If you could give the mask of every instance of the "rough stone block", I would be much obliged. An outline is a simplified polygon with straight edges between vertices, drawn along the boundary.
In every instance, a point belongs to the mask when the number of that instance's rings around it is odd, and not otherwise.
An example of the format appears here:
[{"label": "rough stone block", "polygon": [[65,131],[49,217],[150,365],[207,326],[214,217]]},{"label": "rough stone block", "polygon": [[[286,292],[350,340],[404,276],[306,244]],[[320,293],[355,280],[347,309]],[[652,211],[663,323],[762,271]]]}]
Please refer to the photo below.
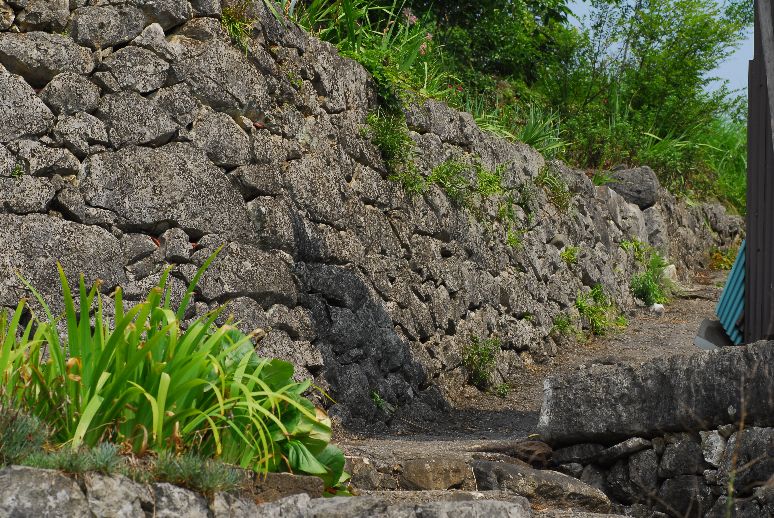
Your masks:
[{"label": "rough stone block", "polygon": [[538,426],[541,435],[550,442],[560,444],[583,442],[611,442],[635,436],[650,437],[669,431],[704,430],[737,421],[744,404],[747,423],[760,425],[774,424],[774,394],[770,381],[774,364],[774,342],[760,342],[749,346],[729,348],[687,356],[678,356],[656,360],[637,366],[597,366],[563,377],[548,378],[544,386],[544,398]]}]

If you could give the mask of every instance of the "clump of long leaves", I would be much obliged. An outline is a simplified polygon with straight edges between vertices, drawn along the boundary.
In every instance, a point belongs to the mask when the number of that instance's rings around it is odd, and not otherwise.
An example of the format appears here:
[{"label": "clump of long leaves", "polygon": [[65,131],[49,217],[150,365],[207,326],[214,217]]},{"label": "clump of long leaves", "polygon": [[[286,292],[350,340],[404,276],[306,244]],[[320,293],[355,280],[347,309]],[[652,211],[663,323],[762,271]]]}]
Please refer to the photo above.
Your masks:
[{"label": "clump of long leaves", "polygon": [[[64,301],[64,317],[56,318],[39,293],[27,284],[43,309],[46,319],[33,318],[25,325],[20,325],[28,304],[22,299],[13,314],[0,316],[0,406],[7,405],[38,417],[51,428],[51,441],[75,450],[105,442],[117,443],[139,455],[147,451],[187,451],[259,471],[291,471],[320,476],[331,489],[346,480],[342,452],[330,444],[331,430],[329,417],[302,395],[310,388],[310,382],[293,382],[293,365],[282,360],[259,358],[250,337],[227,325],[219,327],[214,324],[221,310],[210,312],[183,328],[182,321],[198,280],[217,254],[213,254],[197,273],[176,310],[171,307],[168,269],[144,301],[125,311],[120,288],[113,295],[113,323],[106,317],[98,285],[87,290],[82,275],[75,298],[60,265],[59,270]],[[59,325],[67,331],[60,337]]]},{"label": "clump of long leaves", "polygon": [[443,58],[433,39],[434,27],[427,18],[419,18],[399,0],[387,6],[368,0],[313,0],[309,2],[285,1],[285,10],[299,25],[321,39],[336,45],[343,54],[361,63],[374,77],[383,101],[398,106],[400,98],[412,92],[422,97],[443,98],[454,92],[449,84],[453,81],[443,67]]}]

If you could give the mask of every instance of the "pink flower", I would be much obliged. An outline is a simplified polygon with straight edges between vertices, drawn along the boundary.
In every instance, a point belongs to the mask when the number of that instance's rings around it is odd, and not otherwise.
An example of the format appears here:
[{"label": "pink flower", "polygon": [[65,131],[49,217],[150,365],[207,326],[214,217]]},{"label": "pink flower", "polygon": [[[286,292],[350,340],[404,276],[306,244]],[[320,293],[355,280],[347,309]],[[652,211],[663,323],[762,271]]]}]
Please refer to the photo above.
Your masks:
[{"label": "pink flower", "polygon": [[426,33],[425,40],[428,41],[432,41],[433,37],[433,36],[430,32]]},{"label": "pink flower", "polygon": [[404,18],[409,26],[414,24],[418,22],[418,17],[414,15],[414,14],[410,8],[405,8],[402,10],[402,14]]},{"label": "pink flower", "polygon": [[423,56],[425,56],[427,53],[427,44],[428,43],[424,42],[420,45],[419,50],[419,54]]}]

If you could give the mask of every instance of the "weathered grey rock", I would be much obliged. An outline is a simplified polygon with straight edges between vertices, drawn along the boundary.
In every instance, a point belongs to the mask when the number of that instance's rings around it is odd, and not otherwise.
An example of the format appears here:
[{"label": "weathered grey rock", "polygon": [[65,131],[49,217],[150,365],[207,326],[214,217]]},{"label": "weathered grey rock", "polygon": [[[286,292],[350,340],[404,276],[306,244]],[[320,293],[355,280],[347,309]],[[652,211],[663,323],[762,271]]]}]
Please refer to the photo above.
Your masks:
[{"label": "weathered grey rock", "polygon": [[70,115],[80,112],[91,112],[96,109],[100,98],[100,91],[99,87],[86,78],[78,74],[70,72],[64,72],[55,76],[40,92],[40,97],[51,109],[56,115]]},{"label": "weathered grey rock", "polygon": [[726,439],[717,431],[701,431],[699,433],[701,437],[701,443],[704,460],[712,466],[717,468],[721,464],[726,446]]},{"label": "weathered grey rock", "polygon": [[209,510],[206,499],[202,496],[191,491],[166,483],[156,483],[152,485],[155,497],[155,511],[154,515],[159,518],[178,518],[182,516],[193,518],[209,518]]},{"label": "weathered grey rock", "polygon": [[18,214],[26,214],[35,212],[44,213],[48,205],[54,196],[55,192],[49,180],[37,178],[26,175],[23,175],[17,178],[9,177],[0,177],[0,212],[8,212]]},{"label": "weathered grey rock", "polygon": [[566,464],[559,464],[555,469],[561,473],[568,475],[575,478],[580,479],[583,473],[584,467],[582,464],[576,463],[568,463]]},{"label": "weathered grey rock", "polygon": [[84,273],[88,285],[98,278],[103,280],[102,289],[107,292],[116,286],[125,282],[119,242],[114,236],[102,228],[79,224],[39,214],[31,214],[23,217],[14,215],[0,215],[0,240],[4,245],[0,258],[0,305],[15,306],[21,295],[26,291],[15,273],[21,271],[32,285],[41,292],[46,300],[55,310],[61,306],[60,284],[56,266],[57,260],[61,263],[70,281],[76,283],[79,275]]},{"label": "weathered grey rock", "polygon": [[88,74],[92,71],[94,64],[90,51],[78,45],[70,38],[57,34],[51,34],[43,32],[13,33],[0,33],[0,63],[10,72],[23,76],[28,83],[35,87],[43,87],[57,75],[63,72],[71,72],[83,75]]},{"label": "weathered grey rock", "polygon": [[180,83],[171,87],[163,88],[150,95],[150,99],[154,101],[182,126],[188,126],[194,121],[199,105],[198,101],[192,95],[189,87],[184,83]]},{"label": "weathered grey rock", "polygon": [[595,444],[581,443],[583,444],[572,445],[567,447],[554,450],[551,460],[555,463],[560,464],[574,462],[574,463],[587,464],[592,463],[605,448],[599,444]]},{"label": "weathered grey rock", "polygon": [[188,0],[134,0],[134,3],[143,10],[149,21],[158,23],[166,30],[172,29],[188,20],[192,17],[193,13],[192,7]]},{"label": "weathered grey rock", "polygon": [[249,137],[228,114],[207,111],[194,123],[193,130],[194,134],[193,141],[194,145],[201,148],[215,164],[225,168],[233,168],[247,163],[250,159],[250,144]]},{"label": "weathered grey rock", "polygon": [[121,238],[121,247],[124,260],[126,264],[132,264],[147,257],[157,250],[157,246],[153,241],[151,237],[145,234],[138,234],[126,233]]},{"label": "weathered grey rock", "polygon": [[682,475],[665,481],[658,492],[657,509],[667,511],[671,514],[675,513],[679,516],[687,518],[700,518],[711,509],[714,502],[710,489],[704,482],[703,477],[692,475]]},{"label": "weathered grey rock", "polygon": [[157,23],[152,23],[145,28],[139,36],[132,40],[131,45],[143,48],[149,50],[164,60],[171,61],[178,57],[173,47],[167,42],[163,28]]},{"label": "weathered grey rock", "polygon": [[219,41],[212,41],[205,44],[199,43],[195,45],[186,42],[182,47],[188,52],[185,56],[172,65],[172,73],[176,80],[185,82],[189,85],[194,96],[214,109],[236,115],[243,115],[254,121],[260,120],[269,105],[265,76],[258,74],[248,62],[244,54],[230,45]]},{"label": "weathered grey rock", "polygon": [[401,503],[374,496],[324,498],[310,500],[301,496],[297,496],[258,506],[259,516],[281,516],[291,518],[367,518],[375,516],[386,518],[447,518],[454,517],[477,518],[529,518],[531,514],[528,501],[514,498],[509,502],[488,500],[445,501],[426,503]]},{"label": "weathered grey rock", "polygon": [[[538,427],[543,437],[554,443],[560,443],[621,440],[631,436],[652,437],[660,432],[703,429],[734,421],[741,408],[743,395],[748,422],[760,424],[774,422],[774,412],[768,403],[770,366],[774,360],[774,343],[760,342],[749,346],[730,348],[683,357],[660,359],[635,367],[614,367],[598,366],[561,378],[549,378],[545,383],[543,404]],[[740,379],[745,379],[744,391],[740,386]]]},{"label": "weathered grey rock", "polygon": [[80,168],[80,163],[74,155],[66,149],[49,147],[41,144],[37,140],[24,139],[12,143],[8,146],[16,155],[17,163],[21,164],[26,173],[32,175],[47,175],[58,174],[62,176],[77,174]]},{"label": "weathered grey rock", "polygon": [[700,445],[691,437],[684,437],[673,443],[668,444],[662,456],[658,471],[661,478],[670,478],[680,475],[698,475],[703,474],[704,470],[708,467],[704,461],[702,449]]},{"label": "weathered grey rock", "polygon": [[[226,32],[222,23],[217,18],[203,17],[201,18],[196,18],[186,23],[176,31],[176,35],[184,36],[193,40],[206,41],[218,39],[218,40],[229,41],[230,38]],[[249,46],[246,54],[252,58],[252,49],[257,47]]]},{"label": "weathered grey rock", "polygon": [[257,505],[253,500],[246,498],[241,498],[228,493],[216,493],[210,506],[212,512],[213,518],[232,518],[239,517],[260,516]]},{"label": "weathered grey rock", "polygon": [[[223,249],[200,281],[198,287],[206,300],[222,300],[245,296],[252,298],[267,308],[274,304],[281,304],[292,307],[296,305],[298,295],[294,279],[288,265],[279,253],[265,252],[251,245],[235,243],[229,243]],[[204,249],[195,253],[191,258],[200,265],[213,251]],[[195,272],[195,268],[184,270],[188,280],[188,275]]]},{"label": "weathered grey rock", "polygon": [[23,167],[18,162],[16,158],[9,151],[6,147],[0,144],[0,176],[17,176],[24,173]]},{"label": "weathered grey rock", "polygon": [[221,7],[221,0],[191,0],[191,4],[193,8],[194,12],[197,16],[220,16],[222,7]]},{"label": "weathered grey rock", "polygon": [[654,450],[648,449],[634,454],[628,459],[629,479],[635,491],[635,501],[651,501],[656,493],[658,486],[658,456]]},{"label": "weathered grey rock", "polygon": [[181,227],[194,239],[204,234],[217,232],[237,238],[248,238],[252,235],[250,218],[240,195],[232,186],[224,174],[209,162],[202,152],[186,144],[171,144],[159,149],[143,148],[129,148],[116,152],[93,155],[85,164],[86,175],[82,189],[88,204],[113,211],[127,221],[123,225],[126,230],[147,230],[156,235],[173,226]]},{"label": "weathered grey rock", "polygon": [[43,516],[57,518],[67,518],[75,516],[89,516],[90,512],[88,502],[75,480],[53,470],[44,470],[18,466],[11,466],[0,469],[0,518]]},{"label": "weathered grey rock", "polygon": [[127,46],[117,51],[104,61],[103,68],[112,74],[118,88],[122,90],[130,89],[145,94],[157,90],[167,84],[169,65],[165,60],[158,56],[152,51],[133,46]]},{"label": "weathered grey rock", "polygon": [[757,428],[753,427],[733,434],[728,441],[722,463],[719,468],[718,477],[721,485],[726,486],[733,473],[735,490],[738,495],[743,496],[750,495],[754,487],[763,485],[774,476],[774,428]]},{"label": "weathered grey rock", "polygon": [[651,442],[643,438],[635,437],[622,442],[607,449],[600,453],[597,458],[597,463],[604,466],[611,464],[622,458],[627,457],[637,452],[651,447]]},{"label": "weathered grey rock", "polygon": [[611,506],[610,501],[601,491],[578,480],[563,474],[551,471],[542,471],[512,464],[499,463],[487,461],[473,461],[472,465],[479,490],[500,490],[509,492],[529,499],[531,503],[556,506],[571,506],[578,509],[596,512],[608,512]]},{"label": "weathered grey rock", "polygon": [[5,31],[9,29],[13,24],[15,20],[15,13],[12,7],[8,5],[5,1],[0,0],[0,31]]},{"label": "weathered grey rock", "polygon": [[0,74],[0,143],[5,143],[25,136],[45,133],[52,126],[54,117],[49,109],[35,94],[31,87],[18,76]]},{"label": "weathered grey rock", "polygon": [[71,22],[71,31],[73,39],[80,44],[95,49],[101,49],[129,42],[141,33],[146,24],[146,18],[143,12],[135,7],[127,5],[121,6],[105,5],[101,6],[91,6],[78,8],[73,12]]},{"label": "weathered grey rock", "polygon": [[256,500],[266,502],[277,500],[294,495],[304,495],[310,498],[322,498],[325,490],[324,483],[319,477],[298,475],[287,473],[267,473],[258,476],[255,480],[253,486],[254,494]]},{"label": "weathered grey rock", "polygon": [[448,458],[414,459],[403,462],[400,478],[400,484],[401,488],[412,490],[437,490],[460,489],[476,489],[475,479],[472,471],[466,460],[456,457],[446,457]]},{"label": "weathered grey rock", "polygon": [[92,473],[84,475],[84,484],[90,510],[96,518],[133,518],[144,515],[146,509],[153,509],[154,503],[154,498],[148,486],[139,484],[124,476],[120,475],[107,476]]},{"label": "weathered grey rock", "polygon": [[607,185],[613,190],[619,194],[630,203],[634,203],[641,209],[646,209],[654,205],[657,202],[660,185],[656,176],[652,169],[646,166],[630,169],[626,169],[612,172],[611,175],[615,180]]},{"label": "weathered grey rock", "polygon": [[54,128],[53,133],[56,139],[66,146],[73,154],[80,158],[85,158],[90,152],[93,145],[108,145],[109,141],[106,127],[102,121],[95,117],[84,112],[79,112],[74,115],[59,118]]},{"label": "weathered grey rock", "polygon": [[150,145],[158,145],[168,142],[180,127],[171,117],[154,102],[143,97],[135,92],[123,92],[116,94],[111,94],[102,98],[96,116],[104,122],[107,128],[110,144],[116,149],[131,145],[145,144]]},{"label": "weathered grey rock", "polygon": [[295,366],[294,379],[300,382],[320,372],[324,365],[324,361],[320,349],[308,341],[293,340],[286,331],[272,329],[260,342],[260,353],[267,357],[276,357],[290,362]]},{"label": "weathered grey rock", "polygon": [[183,263],[188,261],[192,249],[189,237],[181,228],[171,228],[165,232],[158,238],[161,245],[161,250],[166,261],[173,263]]},{"label": "weathered grey rock", "polygon": [[59,32],[65,29],[70,13],[69,6],[69,0],[30,0],[27,5],[19,14],[15,20],[22,32],[39,31]]},{"label": "weathered grey rock", "polygon": [[753,498],[735,498],[730,502],[728,496],[721,496],[709,512],[705,516],[705,518],[728,518],[730,509],[730,516],[737,518],[771,518],[774,507],[768,507]]}]

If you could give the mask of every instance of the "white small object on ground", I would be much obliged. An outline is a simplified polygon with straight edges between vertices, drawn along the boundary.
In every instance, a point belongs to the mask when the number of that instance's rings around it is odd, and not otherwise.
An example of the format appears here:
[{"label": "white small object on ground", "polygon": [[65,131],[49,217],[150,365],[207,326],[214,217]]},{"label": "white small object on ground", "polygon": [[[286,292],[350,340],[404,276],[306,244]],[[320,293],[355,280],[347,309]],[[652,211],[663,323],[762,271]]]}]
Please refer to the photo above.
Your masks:
[{"label": "white small object on ground", "polygon": [[649,307],[651,312],[652,312],[658,315],[662,315],[663,314],[665,309],[663,304],[657,303],[656,303]]}]

